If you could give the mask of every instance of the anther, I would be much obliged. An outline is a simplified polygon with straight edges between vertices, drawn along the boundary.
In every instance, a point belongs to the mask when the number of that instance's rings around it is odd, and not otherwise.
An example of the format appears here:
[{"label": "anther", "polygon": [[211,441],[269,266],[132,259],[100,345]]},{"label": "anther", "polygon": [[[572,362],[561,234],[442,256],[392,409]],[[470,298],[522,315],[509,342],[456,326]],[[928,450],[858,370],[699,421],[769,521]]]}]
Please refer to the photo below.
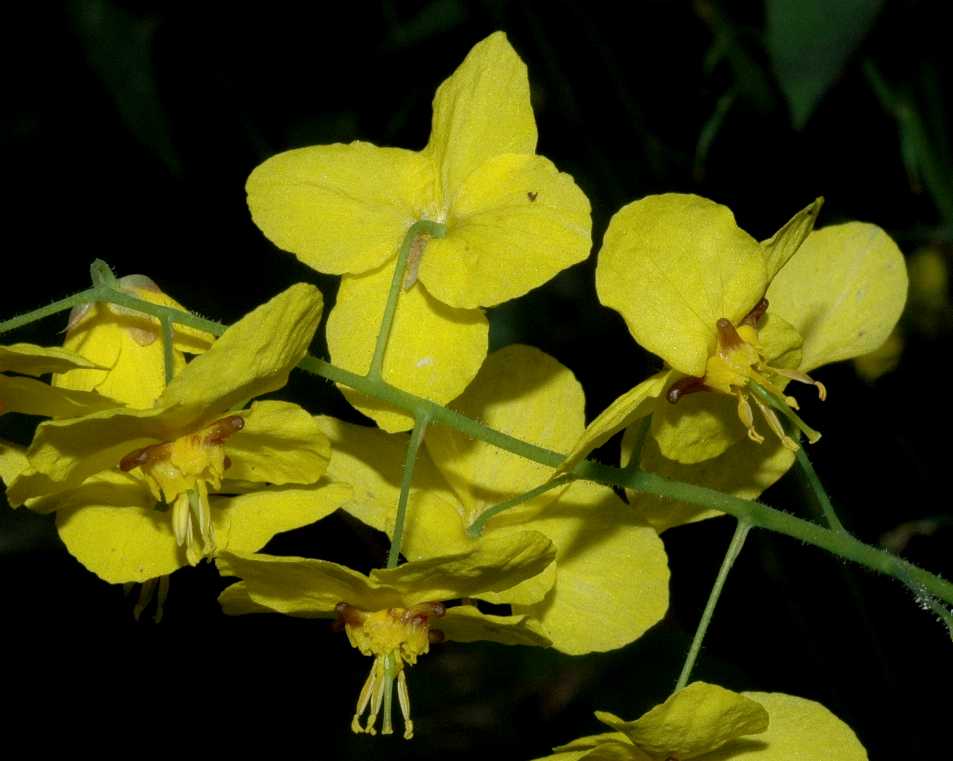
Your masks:
[{"label": "anther", "polygon": [[723,357],[730,350],[736,349],[743,345],[744,341],[741,337],[732,323],[726,318],[719,318],[716,323],[716,327],[718,334],[720,353]]},{"label": "anther", "polygon": [[765,313],[769,306],[769,302],[766,298],[762,298],[756,306],[742,319],[741,324],[749,326],[756,329],[761,318]]},{"label": "anther", "polygon": [[708,390],[703,378],[688,376],[677,381],[670,386],[666,394],[666,398],[671,404],[675,404],[679,401],[681,397],[689,394]]}]

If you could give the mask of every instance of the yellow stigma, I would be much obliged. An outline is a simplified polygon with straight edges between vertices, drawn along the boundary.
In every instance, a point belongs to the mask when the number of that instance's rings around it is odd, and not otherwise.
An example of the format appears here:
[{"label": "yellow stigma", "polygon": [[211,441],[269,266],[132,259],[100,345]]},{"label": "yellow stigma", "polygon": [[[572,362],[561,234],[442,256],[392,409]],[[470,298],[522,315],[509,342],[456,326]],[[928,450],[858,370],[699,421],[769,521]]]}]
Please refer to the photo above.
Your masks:
[{"label": "yellow stigma", "polygon": [[[393,734],[391,710],[393,682],[396,678],[398,698],[404,722],[404,739],[413,738],[413,723],[410,716],[410,701],[403,664],[414,665],[418,656],[428,652],[430,643],[443,640],[442,632],[430,629],[430,619],[442,617],[446,607],[440,602],[420,603],[408,608],[393,608],[367,612],[343,602],[337,605],[338,621],[343,624],[350,642],[364,655],[374,656],[374,661],[359,696],[350,728],[356,733],[376,734],[375,722],[383,707],[381,734]],[[362,726],[361,719],[366,710],[368,717]]]},{"label": "yellow stigma", "polygon": [[138,467],[156,498],[172,506],[172,522],[177,544],[185,549],[188,562],[194,566],[203,558],[212,556],[216,550],[214,531],[209,503],[209,485],[215,490],[220,489],[224,472],[231,465],[223,447],[227,438],[244,427],[244,419],[238,415],[232,415],[215,422],[200,431],[131,452],[120,461],[120,468],[125,472]]}]

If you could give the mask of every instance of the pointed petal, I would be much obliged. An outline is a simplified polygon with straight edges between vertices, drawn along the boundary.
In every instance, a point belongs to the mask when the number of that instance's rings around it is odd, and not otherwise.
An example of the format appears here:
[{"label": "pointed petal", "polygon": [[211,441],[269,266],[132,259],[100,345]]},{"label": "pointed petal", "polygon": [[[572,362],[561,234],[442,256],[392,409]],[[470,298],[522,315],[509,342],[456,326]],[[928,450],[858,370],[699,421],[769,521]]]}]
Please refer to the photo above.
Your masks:
[{"label": "pointed petal", "polygon": [[277,485],[286,484],[307,484],[316,482],[324,473],[330,457],[330,444],[317,423],[307,411],[297,405],[279,401],[264,401],[254,403],[248,412],[243,415],[245,427],[227,440],[226,450],[232,464],[227,473],[229,478]]},{"label": "pointed petal", "polygon": [[501,616],[482,613],[473,605],[463,605],[448,608],[445,617],[433,622],[433,627],[443,632],[448,640],[459,642],[487,641],[508,644],[548,647],[549,642],[545,632],[538,622],[528,616],[522,615]]},{"label": "pointed petal", "polygon": [[360,141],[351,143],[316,146],[283,152],[268,159],[252,172],[246,184],[248,203],[254,222],[275,245],[296,255],[302,262],[319,271],[335,274],[364,272],[379,266],[397,253],[406,232],[432,201],[433,173],[431,162],[421,154],[401,149],[379,147]]},{"label": "pointed petal", "polygon": [[704,375],[707,359],[715,347],[717,319],[726,318],[736,325],[763,297],[767,282],[764,253],[758,243],[738,227],[729,208],[697,196],[674,194],[647,197],[622,208],[610,221],[599,258],[595,280],[600,301],[621,314],[636,341],[683,373],[699,377]]},{"label": "pointed petal", "polygon": [[323,301],[321,293],[313,286],[299,282],[257,308],[226,330],[209,351],[195,358],[169,384],[157,405],[177,405],[196,408],[199,418],[210,421],[220,414],[249,399],[282,387],[287,381],[289,372],[306,353],[321,316]]},{"label": "pointed petal", "polygon": [[533,153],[536,146],[537,133],[531,105],[527,69],[503,33],[498,31],[475,45],[453,75],[441,84],[434,99],[431,137],[424,153],[430,156],[437,169],[443,204],[452,205],[460,187],[479,166],[494,156],[505,153]]},{"label": "pointed petal", "polygon": [[813,229],[824,201],[823,197],[820,197],[796,214],[769,239],[761,242],[767,257],[766,268],[769,283],[797,251]]},{"label": "pointed petal", "polygon": [[793,325],[804,338],[803,355],[800,369],[807,372],[818,366],[871,352],[884,342],[899,318],[906,300],[907,276],[903,256],[891,238],[876,225],[852,222],[814,231],[784,268],[776,276],[767,294],[772,309]]},{"label": "pointed petal", "polygon": [[644,381],[615,400],[593,420],[554,474],[569,472],[593,450],[603,445],[617,432],[632,425],[636,421],[652,413],[657,406],[658,398],[671,379],[672,373],[664,370]]},{"label": "pointed petal", "polygon": [[0,376],[0,412],[14,412],[56,418],[71,418],[94,412],[118,407],[120,403],[97,393],[56,388],[34,378]]},{"label": "pointed petal", "polygon": [[[400,388],[444,405],[460,394],[476,374],[486,355],[488,338],[488,322],[481,311],[454,309],[438,302],[419,283],[401,293],[383,366],[383,379]],[[394,263],[359,277],[344,277],[327,324],[327,340],[332,363],[362,375],[369,369],[394,269]],[[375,420],[381,428],[390,432],[407,430],[413,427],[413,416],[344,387],[343,394],[359,410]]]},{"label": "pointed petal", "polygon": [[626,722],[604,712],[595,712],[598,719],[609,726],[627,735],[635,745],[652,755],[663,757],[672,756],[687,760],[715,750],[737,737],[764,732],[768,728],[769,714],[758,702],[718,686],[701,682],[694,682],[676,693],[635,721]]},{"label": "pointed petal", "polygon": [[[453,405],[457,410],[491,427],[547,449],[559,452],[567,451],[584,431],[584,394],[573,374],[555,359],[535,348],[521,345],[511,345],[490,355],[474,381]],[[526,491],[546,481],[552,475],[552,469],[468,437],[448,427],[440,426],[429,430],[424,442],[433,460],[456,492],[470,523],[486,508]],[[558,490],[544,494],[547,501],[558,495]]]},{"label": "pointed petal", "polygon": [[96,363],[66,348],[54,347],[46,347],[25,343],[0,346],[0,371],[37,376],[47,373],[61,373],[80,368],[95,368],[99,367]]},{"label": "pointed petal", "polygon": [[569,175],[560,172],[546,158],[525,154],[505,154],[486,161],[475,170],[461,187],[452,204],[447,222],[447,236],[429,241],[421,261],[418,277],[439,301],[459,308],[488,307],[522,295],[546,282],[567,267],[587,258],[591,247],[591,220],[588,200]]},{"label": "pointed petal", "polygon": [[322,485],[299,488],[286,487],[253,492],[235,497],[211,499],[219,550],[254,552],[262,548],[275,534],[311,524],[332,513],[351,497],[352,491],[347,485],[322,483]]}]

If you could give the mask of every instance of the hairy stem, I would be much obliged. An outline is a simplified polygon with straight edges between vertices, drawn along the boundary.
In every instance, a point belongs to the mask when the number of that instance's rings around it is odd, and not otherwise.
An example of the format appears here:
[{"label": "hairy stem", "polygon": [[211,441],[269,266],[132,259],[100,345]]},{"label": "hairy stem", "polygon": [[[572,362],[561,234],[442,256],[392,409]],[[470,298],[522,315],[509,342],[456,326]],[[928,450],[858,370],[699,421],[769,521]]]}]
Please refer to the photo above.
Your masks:
[{"label": "hairy stem", "polygon": [[401,548],[407,504],[417,456],[430,420],[429,414],[424,412],[415,416],[415,425],[408,443],[400,491],[391,543],[387,561],[387,568],[396,568]]}]

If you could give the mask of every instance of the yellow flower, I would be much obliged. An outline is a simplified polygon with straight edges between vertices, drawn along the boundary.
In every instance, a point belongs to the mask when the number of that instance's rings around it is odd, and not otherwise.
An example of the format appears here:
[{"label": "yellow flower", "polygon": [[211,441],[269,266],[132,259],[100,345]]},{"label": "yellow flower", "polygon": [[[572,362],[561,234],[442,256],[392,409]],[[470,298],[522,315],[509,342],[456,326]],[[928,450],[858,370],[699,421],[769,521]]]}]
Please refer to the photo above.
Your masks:
[{"label": "yellow flower", "polygon": [[711,684],[695,681],[634,721],[625,721],[607,712],[596,712],[596,718],[614,731],[581,738],[554,749],[554,754],[544,758],[548,761],[626,761],[687,761],[692,758],[701,761],[793,761],[866,761],[868,755],[851,729],[822,705],[813,701],[780,693],[745,692],[739,694]]},{"label": "yellow flower", "polygon": [[[390,340],[399,350],[387,352],[382,377],[395,385],[443,404],[459,394],[476,373],[487,351],[487,323],[480,309],[524,294],[589,254],[591,225],[588,200],[569,177],[535,152],[537,139],[526,68],[503,34],[498,31],[476,45],[455,73],[440,86],[434,100],[432,130],[427,147],[418,152],[358,142],[311,147],[280,153],[253,170],[247,184],[249,204],[254,221],[275,244],[319,271],[345,275],[326,330],[333,363],[361,373],[369,367],[398,248],[413,223],[426,219],[446,226],[444,237],[416,241]],[[346,389],[348,399],[388,431],[404,430],[412,426],[412,418]]]},{"label": "yellow flower", "polygon": [[[430,643],[445,639],[461,642],[484,640],[510,644],[547,645],[548,641],[536,622],[526,615],[490,615],[479,610],[475,600],[491,598],[506,603],[512,590],[541,573],[551,563],[555,553],[550,541],[539,533],[528,531],[503,537],[487,537],[464,551],[405,564],[393,569],[375,570],[368,576],[330,562],[303,558],[224,553],[216,561],[222,574],[240,577],[244,581],[225,590],[220,598],[224,611],[231,615],[272,611],[294,616],[324,618],[337,617],[353,646],[375,660],[359,696],[351,727],[354,732],[376,734],[376,721],[383,707],[381,733],[392,734],[391,699],[395,679],[404,723],[404,738],[411,739],[414,730],[404,667],[429,651]],[[459,605],[447,604],[452,600],[463,600]]]},{"label": "yellow flower", "polygon": [[[557,558],[544,577],[526,583],[524,591],[532,598],[540,584],[553,587],[540,602],[510,596],[514,612],[528,613],[539,619],[554,648],[570,654],[613,650],[633,641],[661,619],[667,609],[669,572],[664,548],[655,531],[637,518],[611,490],[585,481],[551,491],[485,522],[484,536],[504,536],[530,529],[546,535],[556,547]],[[405,557],[414,560],[466,549],[475,541],[465,531],[490,507],[517,496],[545,481],[551,469],[462,435],[448,427],[434,426],[425,435],[426,452],[417,457],[402,547]],[[570,371],[551,357],[533,347],[513,345],[491,354],[472,384],[453,406],[460,411],[504,432],[554,451],[566,451],[584,430],[584,392]],[[391,534],[407,438],[322,418],[322,427],[333,443],[328,478],[353,486],[354,498],[343,507],[367,524]]]},{"label": "yellow flower", "polygon": [[[229,526],[230,515],[259,516],[274,534],[276,524],[289,521],[301,526],[336,508],[337,502],[302,514],[300,521],[293,510],[269,516],[262,501],[291,504],[302,495],[277,491],[238,496],[231,501],[213,503],[209,494],[218,491],[247,491],[250,484],[292,485],[313,484],[322,476],[329,456],[329,444],[308,413],[294,405],[273,401],[255,403],[249,410],[231,412],[249,399],[284,386],[291,369],[304,354],[320,318],[322,299],[316,288],[299,283],[260,307],[227,330],[208,352],[191,361],[172,381],[150,409],[113,409],[75,419],[41,424],[27,453],[31,468],[17,477],[7,491],[13,506],[28,500],[31,509],[60,512],[58,526],[67,546],[86,566],[108,581],[143,581],[212,555],[223,545],[222,534],[235,530],[260,536],[262,528]],[[348,492],[337,489],[323,495],[331,502],[345,498]],[[240,507],[215,517],[212,505]],[[157,501],[172,508],[166,513],[155,510]],[[234,487],[223,487],[226,470]]]},{"label": "yellow flower", "polygon": [[[160,325],[157,319],[118,305],[103,303],[90,303],[74,308],[70,315],[64,347],[88,359],[100,367],[54,375],[53,385],[62,388],[97,392],[137,409],[150,408],[165,389],[165,358]],[[207,350],[214,339],[210,334],[177,324],[173,330],[173,374],[178,373],[185,365],[184,353],[196,354]],[[162,292],[151,279],[142,274],[120,277],[116,284],[119,290],[155,304],[185,311],[183,307]]]},{"label": "yellow flower", "polygon": [[[670,366],[619,397],[591,423],[559,470],[567,470],[618,431],[650,415],[652,424],[641,448],[644,467],[678,478],[692,471],[683,467],[702,464],[721,482],[700,482],[747,497],[755,496],[788,469],[797,445],[778,421],[779,411],[812,440],[820,436],[796,416],[797,400],[784,391],[789,380],[814,384],[823,399],[827,391],[807,373],[822,365],[868,353],[886,341],[903,308],[908,283],[903,258],[893,241],[875,225],[854,222],[811,231],[821,204],[820,199],[797,214],[771,238],[759,243],[739,228],[728,208],[697,196],[670,194],[651,196],[624,207],[611,220],[599,257],[596,279],[600,302],[620,312],[635,340]],[[774,435],[766,442],[752,408],[757,407]]]}]

